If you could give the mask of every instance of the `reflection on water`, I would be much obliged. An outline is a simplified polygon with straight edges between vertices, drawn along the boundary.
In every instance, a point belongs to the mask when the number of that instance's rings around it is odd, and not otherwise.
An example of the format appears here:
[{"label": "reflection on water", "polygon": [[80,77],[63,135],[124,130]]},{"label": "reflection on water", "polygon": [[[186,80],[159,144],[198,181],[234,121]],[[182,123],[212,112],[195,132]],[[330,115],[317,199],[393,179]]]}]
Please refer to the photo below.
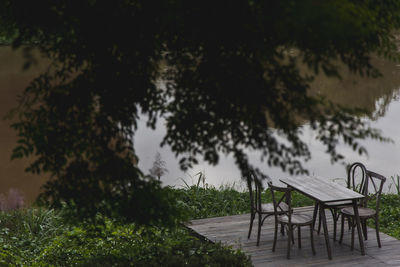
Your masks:
[{"label": "reflection on water", "polygon": [[321,95],[325,96],[335,103],[348,107],[364,109],[368,111],[368,117],[374,121],[380,117],[384,116],[389,104],[395,99],[398,99],[400,83],[400,65],[396,63],[379,58],[374,57],[372,61],[373,66],[377,67],[383,75],[377,78],[361,77],[348,71],[344,68],[341,68],[341,79],[329,78],[323,75],[317,76],[311,87],[312,94]]},{"label": "reflection on water", "polygon": [[[341,80],[319,76],[312,85],[313,94],[324,95],[336,103],[352,107],[366,108],[373,125],[383,130],[385,136],[391,137],[397,144],[385,144],[369,141],[364,143],[370,153],[368,158],[361,158],[346,147],[341,148],[341,152],[346,155],[348,162],[357,161],[365,162],[368,168],[389,177],[395,174],[400,174],[400,169],[396,166],[400,160],[400,150],[398,146],[400,142],[400,127],[397,123],[397,117],[400,112],[399,92],[400,82],[400,66],[380,59],[374,59],[373,63],[380,69],[384,77],[376,79],[359,77],[343,71]],[[11,150],[16,146],[16,134],[10,127],[10,121],[0,120],[0,193],[6,194],[10,188],[17,188],[24,193],[27,201],[31,202],[39,192],[41,184],[45,181],[44,177],[33,176],[24,172],[25,167],[30,163],[27,159],[10,161]],[[38,64],[27,71],[21,71],[24,61],[21,51],[14,51],[8,47],[0,47],[0,118],[4,117],[8,110],[16,106],[16,95],[21,93],[31,80],[44,70],[47,65],[46,60],[38,60]],[[164,184],[174,185],[183,183],[179,178],[185,178],[189,177],[180,171],[176,160],[172,152],[167,148],[160,149],[159,145],[165,130],[160,122],[157,131],[140,128],[135,138],[135,146],[140,159],[139,165],[145,172],[151,168],[156,152],[160,151],[167,164],[169,172],[166,177],[162,177]],[[344,177],[344,167],[340,165],[331,165],[329,158],[320,144],[316,143],[312,132],[308,132],[304,135],[311,149],[313,158],[307,165],[311,173],[319,176],[332,177]],[[216,168],[205,164],[193,170],[193,174],[199,171],[205,171],[207,177],[206,182],[217,186],[223,183],[230,183],[240,180],[240,175],[231,158],[222,157],[220,163]],[[277,169],[271,169],[263,163],[257,163],[260,157],[255,153],[250,153],[250,160],[271,176],[278,178],[288,176]]]}]

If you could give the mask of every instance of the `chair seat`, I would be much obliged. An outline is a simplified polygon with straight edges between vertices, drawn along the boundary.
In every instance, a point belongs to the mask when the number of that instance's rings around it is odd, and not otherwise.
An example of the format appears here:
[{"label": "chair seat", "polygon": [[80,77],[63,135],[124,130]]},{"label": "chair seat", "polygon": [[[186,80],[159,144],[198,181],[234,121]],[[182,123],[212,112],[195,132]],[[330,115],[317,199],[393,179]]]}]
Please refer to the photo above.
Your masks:
[{"label": "chair seat", "polygon": [[[313,220],[312,216],[304,214],[292,214],[291,218],[291,222],[292,224],[301,225],[307,225],[312,223],[313,221]],[[288,224],[288,216],[286,215],[282,215],[278,217],[278,222],[286,224]]]},{"label": "chair seat", "polygon": [[[262,213],[273,214],[274,212],[274,207],[273,203],[264,203],[266,204],[262,204]],[[287,211],[288,211],[288,205],[286,203],[282,202],[281,202],[279,206],[281,208],[277,210],[278,214],[281,214]]]},{"label": "chair seat", "polygon": [[[373,217],[376,213],[377,212],[373,209],[360,207],[358,209],[359,216],[360,218]],[[353,207],[345,207],[347,208],[343,208],[341,211],[344,215],[353,216],[354,216],[354,211]]]}]

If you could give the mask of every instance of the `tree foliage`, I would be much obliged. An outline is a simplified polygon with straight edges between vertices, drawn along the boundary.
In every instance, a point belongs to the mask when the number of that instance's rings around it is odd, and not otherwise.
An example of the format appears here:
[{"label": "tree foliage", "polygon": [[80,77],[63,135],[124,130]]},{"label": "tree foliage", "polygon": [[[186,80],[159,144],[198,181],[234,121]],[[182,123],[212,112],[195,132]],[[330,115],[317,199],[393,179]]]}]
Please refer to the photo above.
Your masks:
[{"label": "tree foliage", "polygon": [[[376,76],[380,74],[370,63],[370,55],[374,53],[394,59],[398,57],[393,31],[399,27],[399,1],[356,0],[325,1],[309,0],[253,1],[201,1],[197,2],[177,0],[51,1],[47,0],[37,1],[13,0],[4,2],[0,15],[1,20],[16,28],[17,35],[13,43],[16,48],[28,40],[35,40],[39,49],[54,62],[50,69],[31,83],[19,100],[19,122],[13,126],[19,131],[19,145],[14,152],[14,158],[35,155],[35,160],[29,168],[33,173],[49,172],[53,178],[46,184],[42,198],[57,206],[64,200],[87,211],[99,210],[117,211],[134,220],[145,221],[149,218],[157,218],[157,212],[163,209],[159,185],[153,180],[145,180],[140,170],[134,165],[135,153],[132,142],[140,112],[149,115],[148,126],[155,127],[156,119],[162,116],[166,121],[167,132],[162,144],[169,145],[180,159],[181,168],[185,170],[202,158],[212,164],[217,164],[219,153],[232,154],[244,177],[251,169],[261,174],[249,161],[246,152],[250,149],[260,151],[267,163],[293,173],[306,173],[299,160],[312,157],[308,148],[300,137],[302,129],[300,121],[306,121],[317,133],[317,137],[325,146],[333,162],[344,158],[335,148],[340,140],[362,153],[366,151],[357,141],[366,138],[384,140],[378,130],[371,128],[354,115],[356,111],[337,106],[322,98],[313,97],[308,94],[309,84],[319,72],[339,77],[338,62],[361,75]],[[300,71],[300,63],[307,66],[307,72]],[[150,210],[154,211],[149,217],[143,214]]]}]

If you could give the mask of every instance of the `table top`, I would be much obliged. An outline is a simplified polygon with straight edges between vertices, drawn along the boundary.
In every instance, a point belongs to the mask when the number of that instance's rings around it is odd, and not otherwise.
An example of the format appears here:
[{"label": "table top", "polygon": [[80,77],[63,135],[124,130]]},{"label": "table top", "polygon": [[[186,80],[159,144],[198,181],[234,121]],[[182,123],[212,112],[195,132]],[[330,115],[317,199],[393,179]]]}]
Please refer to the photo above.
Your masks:
[{"label": "table top", "polygon": [[329,202],[360,199],[365,197],[361,194],[336,183],[332,182],[325,178],[325,179],[314,177],[304,176],[306,177],[300,177],[288,178],[280,179],[280,181],[313,199],[324,203]]}]

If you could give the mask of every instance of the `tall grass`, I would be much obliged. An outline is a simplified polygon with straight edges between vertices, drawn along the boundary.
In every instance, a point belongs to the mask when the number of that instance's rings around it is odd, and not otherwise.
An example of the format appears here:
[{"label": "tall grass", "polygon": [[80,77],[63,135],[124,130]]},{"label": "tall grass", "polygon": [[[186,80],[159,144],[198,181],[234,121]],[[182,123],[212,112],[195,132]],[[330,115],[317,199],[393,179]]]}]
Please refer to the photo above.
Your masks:
[{"label": "tall grass", "polygon": [[249,196],[247,192],[239,192],[229,187],[221,187],[218,189],[212,186],[205,188],[194,185],[183,189],[175,189],[178,202],[187,210],[191,219],[195,219],[211,217],[224,216],[235,214],[239,214],[248,212],[249,206]]},{"label": "tall grass", "polygon": [[[64,227],[63,220],[59,213],[53,210],[45,209],[30,208],[4,212],[0,212],[0,263],[7,263],[7,266],[19,265],[26,266],[34,259],[51,240],[64,231]],[[8,264],[13,263],[15,264],[8,265]]]},{"label": "tall grass", "polygon": [[396,193],[400,195],[400,176],[398,175],[394,176],[391,176],[391,182],[389,186],[389,192],[390,192],[392,187],[394,187]]}]

